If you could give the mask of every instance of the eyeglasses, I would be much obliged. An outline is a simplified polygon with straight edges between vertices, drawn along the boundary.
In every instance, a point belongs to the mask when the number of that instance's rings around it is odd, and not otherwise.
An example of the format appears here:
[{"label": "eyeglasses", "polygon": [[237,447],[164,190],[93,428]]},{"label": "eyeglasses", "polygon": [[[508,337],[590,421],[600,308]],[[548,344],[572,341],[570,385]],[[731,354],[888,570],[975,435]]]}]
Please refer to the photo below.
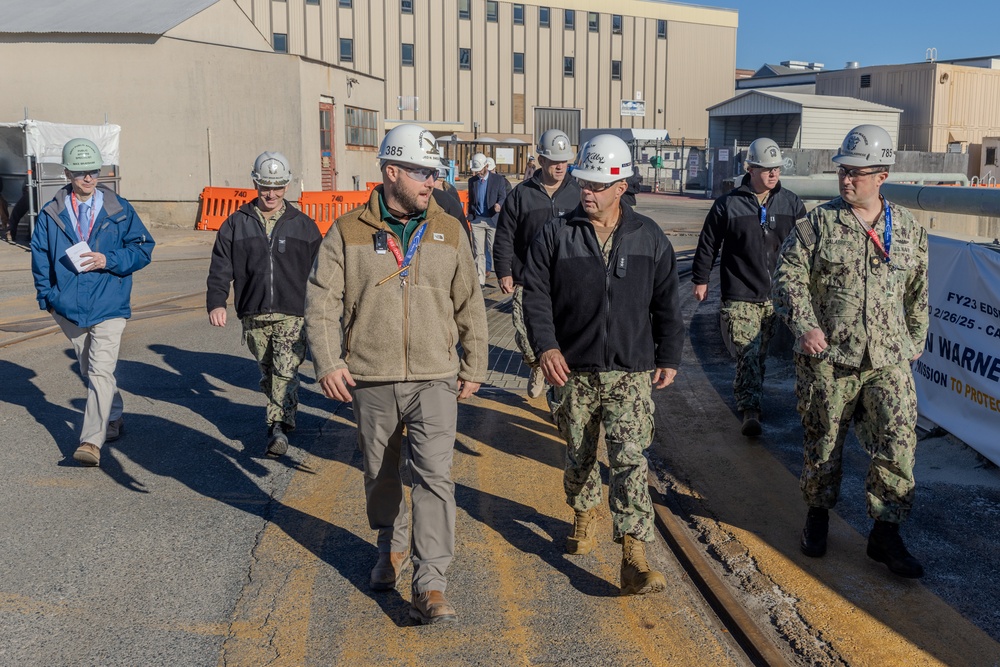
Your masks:
[{"label": "eyeglasses", "polygon": [[435,168],[422,168],[410,167],[399,164],[394,164],[394,166],[406,173],[407,176],[413,180],[421,183],[425,182],[429,179],[433,180],[437,180],[438,176],[438,170]]},{"label": "eyeglasses", "polygon": [[598,183],[578,178],[575,179],[582,190],[587,190],[594,193],[599,193],[604,191],[615,185],[618,181],[607,183]]},{"label": "eyeglasses", "polygon": [[70,171],[72,179],[77,180],[82,180],[89,176],[96,179],[100,175],[100,170],[88,170],[86,171]]},{"label": "eyeglasses", "polygon": [[759,166],[751,165],[751,169],[756,169],[763,173],[771,174],[780,173],[781,170],[780,166],[768,168],[761,167]]},{"label": "eyeglasses", "polygon": [[264,194],[274,192],[281,192],[287,189],[287,185],[277,186],[268,186],[258,185],[257,189],[259,193]]},{"label": "eyeglasses", "polygon": [[854,168],[850,169],[843,167],[839,167],[837,173],[840,178],[855,180],[859,178],[886,172],[882,169],[878,169],[870,171],[863,171],[862,168]]}]

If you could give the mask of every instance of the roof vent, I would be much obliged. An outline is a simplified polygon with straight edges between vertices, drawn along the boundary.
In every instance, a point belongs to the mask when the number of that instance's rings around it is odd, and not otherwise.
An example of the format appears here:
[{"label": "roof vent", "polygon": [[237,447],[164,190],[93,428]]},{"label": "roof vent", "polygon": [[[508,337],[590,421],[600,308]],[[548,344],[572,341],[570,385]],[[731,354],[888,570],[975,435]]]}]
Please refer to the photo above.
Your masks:
[{"label": "roof vent", "polygon": [[847,61],[845,67],[845,69],[859,69],[860,65],[859,61]]}]

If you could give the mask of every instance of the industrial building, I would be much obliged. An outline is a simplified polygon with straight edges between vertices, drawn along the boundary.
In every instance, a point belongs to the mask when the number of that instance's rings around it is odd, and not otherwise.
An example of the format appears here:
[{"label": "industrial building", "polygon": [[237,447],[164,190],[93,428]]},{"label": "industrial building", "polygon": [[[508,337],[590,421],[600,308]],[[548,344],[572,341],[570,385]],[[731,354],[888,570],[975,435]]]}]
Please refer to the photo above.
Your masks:
[{"label": "industrial building", "polygon": [[816,76],[816,94],[852,97],[901,109],[898,149],[939,152],[957,152],[978,151],[984,137],[997,135],[1000,124],[1000,56],[946,61],[933,61],[896,65],[886,65],[820,72]]},{"label": "industrial building", "polygon": [[419,122],[446,141],[446,151],[464,165],[469,151],[476,149],[491,153],[501,145],[513,150],[496,153],[501,172],[519,172],[528,148],[545,130],[558,126],[577,144],[581,127],[660,129],[674,138],[703,144],[708,134],[705,106],[732,93],[738,16],[736,11],[648,0],[620,0],[611,6],[598,0],[531,0],[525,3],[489,0],[237,0],[263,35],[269,35],[276,50],[354,69],[384,83],[384,128],[407,122]]},{"label": "industrial building", "polygon": [[[76,124],[114,123],[122,127],[120,177],[121,190],[141,208],[154,206],[159,223],[191,225],[199,194],[205,186],[248,187],[251,159],[264,149],[285,151],[296,175],[290,197],[302,190],[358,190],[379,176],[375,153],[385,130],[405,121],[424,124],[443,140],[445,151],[460,160],[472,148],[495,154],[501,172],[519,172],[532,143],[543,130],[559,126],[575,138],[582,127],[652,128],[702,145],[709,134],[705,106],[732,93],[738,12],[648,0],[621,0],[612,8],[596,0],[515,3],[495,0],[133,0],[37,0],[31,3],[0,2],[0,53],[6,63],[22,63],[6,69],[0,123],[29,119]],[[704,57],[704,44],[712,44],[712,58]]]}]

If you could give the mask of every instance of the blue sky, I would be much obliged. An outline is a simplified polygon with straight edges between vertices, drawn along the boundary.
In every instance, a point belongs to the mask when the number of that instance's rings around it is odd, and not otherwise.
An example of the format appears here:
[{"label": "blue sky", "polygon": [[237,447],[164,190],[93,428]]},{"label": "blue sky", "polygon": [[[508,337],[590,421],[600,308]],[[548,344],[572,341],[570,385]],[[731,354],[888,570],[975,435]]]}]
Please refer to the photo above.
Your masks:
[{"label": "blue sky", "polygon": [[827,69],[842,69],[848,60],[857,60],[863,66],[924,61],[928,47],[936,47],[938,59],[949,59],[1000,54],[1000,2],[989,0],[982,2],[948,2],[920,0],[905,2],[881,0],[832,2],[776,0],[700,0],[689,4],[730,8],[739,10],[739,26],[737,38],[737,68],[758,69],[762,64],[793,60],[824,63]]}]

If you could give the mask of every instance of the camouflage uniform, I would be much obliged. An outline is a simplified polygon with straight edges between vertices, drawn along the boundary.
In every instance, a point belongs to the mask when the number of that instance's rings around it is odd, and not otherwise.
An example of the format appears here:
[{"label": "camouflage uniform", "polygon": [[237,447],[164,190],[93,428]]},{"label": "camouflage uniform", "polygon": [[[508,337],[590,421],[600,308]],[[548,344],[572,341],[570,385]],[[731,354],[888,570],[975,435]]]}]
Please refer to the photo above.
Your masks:
[{"label": "camouflage uniform", "polygon": [[619,543],[626,533],[642,541],[653,540],[653,508],[648,489],[647,464],[644,454],[652,439],[654,406],[651,396],[651,375],[645,372],[606,371],[572,373],[565,386],[550,390],[553,419],[567,443],[567,452],[564,485],[568,504],[576,510],[585,511],[601,504],[602,487],[597,452],[601,424],[605,429],[605,439],[610,465],[610,507],[613,518],[613,539]]},{"label": "camouflage uniform", "polygon": [[[852,419],[859,439],[872,458],[866,482],[869,515],[877,520],[899,523],[909,515],[915,486],[912,475],[915,446],[916,399],[909,360],[921,352],[928,327],[927,233],[904,208],[891,204],[893,225],[890,265],[882,261],[880,251],[867,236],[846,203],[839,197],[813,210],[785,240],[774,276],[774,306],[796,338],[797,397],[804,431],[804,467],[800,482],[805,500],[811,506],[832,508],[840,491],[842,446]],[[816,327],[824,331],[829,347],[818,355],[804,355],[799,338]],[[885,220],[882,214],[873,229],[883,239]]]},{"label": "camouflage uniform", "polygon": [[760,411],[768,345],[776,330],[777,321],[772,302],[756,303],[745,301],[727,300],[722,303],[720,310],[721,324],[727,348],[736,360],[736,368],[733,386],[737,409],[742,412],[749,410]]},{"label": "camouflage uniform", "polygon": [[294,428],[298,400],[297,393],[299,384],[298,371],[306,356],[306,341],[302,317],[274,313],[242,317],[243,331],[248,348],[258,362],[261,373],[260,388],[267,398],[266,419],[268,425],[282,421],[289,430]]}]

